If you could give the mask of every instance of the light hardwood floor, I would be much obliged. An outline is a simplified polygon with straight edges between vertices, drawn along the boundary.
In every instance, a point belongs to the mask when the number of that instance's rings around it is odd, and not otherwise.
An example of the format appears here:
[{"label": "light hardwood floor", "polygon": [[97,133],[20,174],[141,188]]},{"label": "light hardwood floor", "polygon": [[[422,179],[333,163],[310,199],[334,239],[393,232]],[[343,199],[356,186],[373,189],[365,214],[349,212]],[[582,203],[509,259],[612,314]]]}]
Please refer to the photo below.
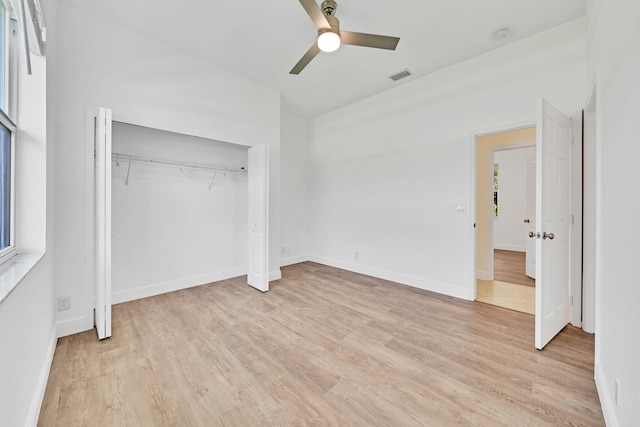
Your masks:
[{"label": "light hardwood floor", "polygon": [[526,257],[524,252],[501,250],[496,249],[494,252],[494,280],[504,282],[527,286],[535,287],[535,280],[525,275],[526,265]]},{"label": "light hardwood floor", "polygon": [[476,280],[476,300],[482,302],[528,314],[535,315],[535,288],[531,287],[498,281],[488,281]]},{"label": "light hardwood floor", "polygon": [[494,281],[476,280],[476,300],[482,302],[530,314],[535,314],[535,280],[526,276],[525,271],[526,262],[524,253],[511,251],[499,250],[494,250]]},{"label": "light hardwood floor", "polygon": [[568,326],[542,352],[534,349],[533,316],[478,303],[460,300],[312,263],[304,263],[283,268],[283,279],[273,283],[270,292],[263,294],[247,286],[243,277],[122,304],[113,307],[113,338],[100,342],[92,331],[59,339],[38,426],[270,426],[274,425],[415,426],[471,425],[476,426],[600,426],[604,423],[593,379],[594,339],[580,330]]}]

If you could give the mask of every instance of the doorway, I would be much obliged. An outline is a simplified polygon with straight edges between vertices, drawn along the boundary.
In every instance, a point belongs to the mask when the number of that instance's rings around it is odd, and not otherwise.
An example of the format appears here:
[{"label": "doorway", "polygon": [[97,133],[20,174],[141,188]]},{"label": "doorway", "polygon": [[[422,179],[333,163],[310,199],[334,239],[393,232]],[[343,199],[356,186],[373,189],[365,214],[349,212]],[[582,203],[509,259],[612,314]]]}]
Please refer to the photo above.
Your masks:
[{"label": "doorway", "polygon": [[530,314],[535,314],[535,278],[527,276],[527,263],[535,265],[535,251],[530,251],[530,243],[527,235],[535,225],[535,152],[536,130],[535,126],[489,134],[477,137],[476,192],[477,208],[476,245],[476,300],[490,304]]},{"label": "doorway", "polygon": [[112,153],[110,165],[112,172],[111,198],[112,208],[112,297],[115,304],[218,280],[245,274],[247,254],[246,238],[248,180],[246,171],[248,147],[240,145],[114,121],[112,125]]},{"label": "doorway", "polygon": [[[582,144],[575,142],[582,140],[582,114],[569,116],[541,98],[537,104],[536,136],[535,140],[536,154],[535,168],[536,172],[535,228],[528,232],[529,239],[535,239],[535,274],[537,282],[535,288],[535,347],[541,351],[568,323],[581,327],[582,301],[581,263],[582,247],[582,193],[581,189],[582,177]],[[482,280],[493,280],[494,259],[491,243],[493,228],[490,186],[485,184],[493,181],[492,167],[490,153],[508,145],[521,133],[532,129],[523,127],[511,132],[476,134],[474,139],[476,155],[476,221],[475,228],[476,278]]]},{"label": "doorway", "polygon": [[[254,281],[250,276],[247,284],[268,291],[268,167],[267,148],[264,144],[248,147],[114,121],[110,109],[100,108],[96,116],[87,115],[87,140],[89,144],[95,143],[95,157],[88,159],[89,170],[94,171],[94,206],[87,204],[87,218],[95,234],[93,239],[95,278],[95,324],[99,340],[111,337],[111,305],[246,274],[250,266]],[[112,145],[113,124],[118,135],[116,146]],[[213,164],[200,164],[202,158],[212,158]],[[257,192],[255,183],[263,185]],[[252,166],[247,172],[246,161]],[[117,208],[112,216],[112,205]],[[255,221],[256,211],[261,215]],[[259,233],[254,233],[257,224]]]}]

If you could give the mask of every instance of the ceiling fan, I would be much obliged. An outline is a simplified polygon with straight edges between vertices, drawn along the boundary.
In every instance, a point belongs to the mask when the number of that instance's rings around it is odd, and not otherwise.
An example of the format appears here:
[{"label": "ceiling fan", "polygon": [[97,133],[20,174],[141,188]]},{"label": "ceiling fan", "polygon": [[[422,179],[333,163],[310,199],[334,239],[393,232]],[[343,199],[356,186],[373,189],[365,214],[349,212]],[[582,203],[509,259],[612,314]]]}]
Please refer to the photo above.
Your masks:
[{"label": "ceiling fan", "polygon": [[340,22],[334,15],[337,8],[336,2],[331,0],[324,0],[319,8],[315,0],[299,0],[318,30],[318,39],[293,68],[289,74],[299,74],[320,51],[331,52],[335,51],[342,44],[376,48],[391,50],[395,50],[400,39],[397,37],[393,37],[340,30]]}]

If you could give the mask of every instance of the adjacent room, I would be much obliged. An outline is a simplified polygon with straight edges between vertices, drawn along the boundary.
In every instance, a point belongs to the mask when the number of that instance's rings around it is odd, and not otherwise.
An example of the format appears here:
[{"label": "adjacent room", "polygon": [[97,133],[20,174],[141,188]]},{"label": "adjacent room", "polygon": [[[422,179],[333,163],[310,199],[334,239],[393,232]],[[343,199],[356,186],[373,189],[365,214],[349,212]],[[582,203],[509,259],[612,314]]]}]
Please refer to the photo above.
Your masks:
[{"label": "adjacent room", "polygon": [[313,0],[206,2],[61,0],[2,0],[0,6],[0,322],[0,426],[419,425],[537,425],[633,426],[640,417],[640,343],[636,329],[640,293],[635,268],[640,230],[631,226],[638,212],[640,107],[640,6],[636,0],[449,1]]},{"label": "adjacent room", "polygon": [[476,140],[476,230],[476,300],[530,314],[535,314],[535,238],[528,233],[535,232],[536,220],[536,127],[526,127],[479,136]]}]

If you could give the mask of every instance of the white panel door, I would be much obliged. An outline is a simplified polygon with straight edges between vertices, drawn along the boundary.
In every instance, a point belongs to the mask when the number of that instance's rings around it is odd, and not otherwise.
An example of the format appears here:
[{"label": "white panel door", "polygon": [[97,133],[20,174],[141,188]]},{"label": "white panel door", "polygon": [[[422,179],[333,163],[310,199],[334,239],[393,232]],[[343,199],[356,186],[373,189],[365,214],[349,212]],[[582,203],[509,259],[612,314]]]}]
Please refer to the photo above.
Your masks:
[{"label": "white panel door", "polygon": [[534,279],[536,276],[535,272],[536,266],[536,243],[535,239],[536,215],[536,162],[535,155],[531,154],[526,160],[526,212],[525,227],[524,231],[529,237],[526,242],[526,275]]},{"label": "white panel door", "polygon": [[543,100],[539,100],[538,107],[537,145],[536,157],[537,167],[536,204],[536,300],[535,323],[535,347],[540,350],[559,332],[566,326],[569,320],[569,303],[570,203],[570,165],[571,119]]},{"label": "white panel door", "polygon": [[249,148],[248,153],[248,210],[248,239],[248,284],[261,291],[265,292],[269,290],[268,269],[268,156],[268,147],[265,143]]},{"label": "white panel door", "polygon": [[96,327],[99,339],[104,339],[111,336],[111,187],[112,179],[111,175],[112,131],[112,110],[100,107],[96,118],[95,129],[95,202],[96,224],[96,265],[95,316]]}]

